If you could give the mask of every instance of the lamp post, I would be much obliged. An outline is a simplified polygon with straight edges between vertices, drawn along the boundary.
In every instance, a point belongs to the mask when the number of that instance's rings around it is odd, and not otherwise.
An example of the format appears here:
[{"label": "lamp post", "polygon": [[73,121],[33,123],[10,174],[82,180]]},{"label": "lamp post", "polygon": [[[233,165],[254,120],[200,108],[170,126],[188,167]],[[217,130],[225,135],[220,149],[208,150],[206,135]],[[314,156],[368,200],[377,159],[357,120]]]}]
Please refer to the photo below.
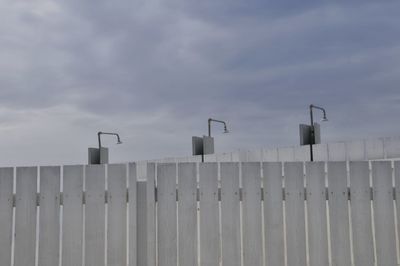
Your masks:
[{"label": "lamp post", "polygon": [[328,121],[326,114],[326,110],[323,108],[312,104],[309,106],[310,114],[310,118],[311,122],[310,127],[310,161],[313,161],[313,146],[312,146],[315,142],[315,131],[313,117],[313,109],[317,109],[322,111],[323,113],[323,117],[322,121],[324,122]]},{"label": "lamp post", "polygon": [[204,162],[204,155],[207,154],[213,154],[214,152],[214,140],[211,136],[211,123],[213,122],[220,123],[224,125],[224,133],[229,133],[226,122],[221,120],[217,120],[209,117],[208,122],[208,136],[198,137],[192,137],[192,143],[193,155],[201,155],[201,161]]},{"label": "lamp post", "polygon": [[214,119],[210,118],[208,120],[208,136],[211,137],[211,122],[213,122],[222,123],[224,126],[224,132],[222,133],[229,133],[228,129],[227,128],[226,122],[224,121]]}]

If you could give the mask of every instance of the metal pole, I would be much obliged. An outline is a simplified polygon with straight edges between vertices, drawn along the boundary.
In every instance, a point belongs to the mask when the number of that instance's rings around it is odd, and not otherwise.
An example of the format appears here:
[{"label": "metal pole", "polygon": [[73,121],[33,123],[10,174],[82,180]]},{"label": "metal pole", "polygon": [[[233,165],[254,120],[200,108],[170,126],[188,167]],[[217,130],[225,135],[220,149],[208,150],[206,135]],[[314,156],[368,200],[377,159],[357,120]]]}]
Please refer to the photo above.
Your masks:
[{"label": "metal pole", "polygon": [[326,115],[326,110],[323,108],[312,104],[309,106],[310,110],[310,118],[311,122],[310,127],[310,161],[313,161],[313,146],[311,145],[315,144],[315,129],[313,119],[313,108],[321,110],[323,113],[323,120],[321,121],[328,121]]},{"label": "metal pole", "polygon": [[211,137],[211,123],[212,119],[210,117],[208,120],[208,136]]},{"label": "metal pole", "polygon": [[310,127],[310,161],[313,161],[313,145],[315,136],[314,131],[313,114],[313,109],[312,111],[313,105],[310,105],[310,118],[311,122]]},{"label": "metal pole", "polygon": [[102,133],[103,132],[98,132],[98,140],[99,152],[100,154],[101,148],[101,137],[100,137]]}]

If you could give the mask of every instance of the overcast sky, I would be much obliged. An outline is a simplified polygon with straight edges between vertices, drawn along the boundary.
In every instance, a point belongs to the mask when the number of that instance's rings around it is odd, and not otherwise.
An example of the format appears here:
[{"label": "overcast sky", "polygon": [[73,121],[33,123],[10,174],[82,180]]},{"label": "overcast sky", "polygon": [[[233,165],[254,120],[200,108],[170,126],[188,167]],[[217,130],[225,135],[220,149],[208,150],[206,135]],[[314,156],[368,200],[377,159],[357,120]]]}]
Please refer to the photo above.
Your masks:
[{"label": "overcast sky", "polygon": [[124,145],[115,145],[115,139],[104,137],[104,145],[110,147],[111,162],[118,162],[191,155],[191,136],[207,134],[207,119],[211,117],[227,121],[231,134],[222,134],[222,127],[216,124],[213,128],[217,152],[254,148],[298,145],[298,123],[309,123],[308,104],[313,103],[325,107],[330,121],[322,125],[323,142],[400,135],[400,1],[278,1],[256,0],[114,0],[19,1],[1,0],[0,5],[0,166],[87,163],[87,147],[97,145],[97,131],[114,131],[120,133]]}]

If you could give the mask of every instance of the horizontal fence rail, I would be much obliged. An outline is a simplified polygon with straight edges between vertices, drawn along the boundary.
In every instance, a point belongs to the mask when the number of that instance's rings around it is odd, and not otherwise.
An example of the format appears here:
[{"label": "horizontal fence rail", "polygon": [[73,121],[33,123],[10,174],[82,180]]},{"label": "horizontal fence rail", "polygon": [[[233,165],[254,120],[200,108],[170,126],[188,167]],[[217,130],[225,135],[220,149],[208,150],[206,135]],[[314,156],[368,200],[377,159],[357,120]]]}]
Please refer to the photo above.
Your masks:
[{"label": "horizontal fence rail", "polygon": [[[60,206],[64,206],[64,193],[61,192],[59,195],[59,202],[57,202]],[[36,205],[40,207],[41,195],[42,194],[38,193],[36,195]],[[200,202],[200,191],[197,187],[194,193],[195,193],[196,197],[196,201]],[[108,196],[109,192],[104,190],[104,204],[108,204]],[[242,188],[239,188],[238,193],[239,197],[239,201],[243,201],[243,192]],[[82,192],[82,196],[81,197],[83,206],[86,204],[86,192]],[[329,201],[329,189],[327,186],[325,189],[325,199]],[[348,186],[346,195],[347,195],[349,201],[351,201],[351,190]],[[264,201],[264,188],[260,188],[261,201]],[[372,201],[374,197],[373,189],[374,188],[370,187],[370,200]],[[15,193],[12,197],[12,204],[14,208],[16,204],[16,196]],[[396,195],[397,195],[395,186],[392,191],[393,200],[396,200]],[[129,200],[129,191],[130,190],[126,189],[126,193],[125,200],[128,204]],[[218,201],[221,201],[221,188],[218,188],[217,194],[218,196]],[[157,190],[155,187],[154,192],[155,201],[158,202]],[[179,201],[179,194],[180,194],[177,188],[175,193],[176,197],[176,201]],[[282,200],[285,201],[285,188],[282,188]],[[304,188],[304,200],[307,200],[307,188]]]},{"label": "horizontal fence rail", "polygon": [[395,266],[399,263],[398,230],[400,215],[400,161],[361,161],[357,162],[276,162],[174,163],[146,164],[146,181],[138,180],[136,163],[85,166],[0,168],[0,266],[59,265],[63,266],[136,265],[170,266],[185,265],[233,265],[280,266],[361,265]]}]

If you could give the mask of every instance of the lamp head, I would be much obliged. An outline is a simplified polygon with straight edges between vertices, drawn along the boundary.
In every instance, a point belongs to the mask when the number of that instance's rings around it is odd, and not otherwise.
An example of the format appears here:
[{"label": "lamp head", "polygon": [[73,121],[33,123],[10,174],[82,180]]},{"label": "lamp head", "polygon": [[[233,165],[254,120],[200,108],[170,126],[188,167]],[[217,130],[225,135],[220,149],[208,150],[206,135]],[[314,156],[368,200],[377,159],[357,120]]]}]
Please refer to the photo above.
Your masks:
[{"label": "lamp head", "polygon": [[323,117],[322,122],[327,122],[328,121],[325,109],[321,108],[323,112]]},{"label": "lamp head", "polygon": [[117,144],[122,144],[122,142],[119,135],[117,134],[116,133],[117,139]]},{"label": "lamp head", "polygon": [[224,127],[224,132],[222,132],[226,134],[229,133],[229,129],[228,131],[226,124]]}]

